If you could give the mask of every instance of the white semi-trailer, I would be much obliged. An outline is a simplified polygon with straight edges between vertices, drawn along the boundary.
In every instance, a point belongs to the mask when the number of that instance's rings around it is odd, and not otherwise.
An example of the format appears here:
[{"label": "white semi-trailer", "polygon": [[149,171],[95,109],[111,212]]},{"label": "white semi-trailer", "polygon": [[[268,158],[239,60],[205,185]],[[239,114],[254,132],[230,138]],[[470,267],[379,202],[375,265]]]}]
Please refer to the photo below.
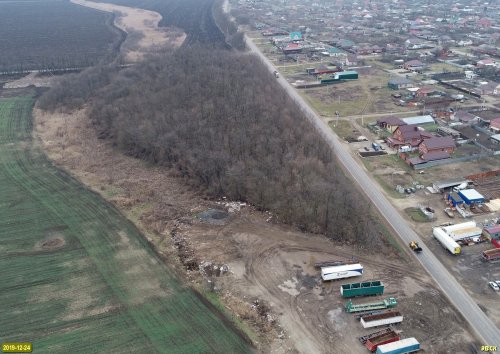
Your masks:
[{"label": "white semi-trailer", "polygon": [[466,222],[452,225],[444,227],[442,227],[444,231],[448,234],[449,234],[454,231],[464,229],[472,228],[477,226],[475,221],[468,221],[470,222]]},{"label": "white semi-trailer", "polygon": [[449,235],[452,239],[456,241],[473,238],[478,237],[480,237],[482,233],[482,229],[478,227],[472,227],[470,228],[461,229],[455,230],[450,232]]},{"label": "white semi-trailer", "polygon": [[353,277],[357,276],[361,276],[363,272],[363,266],[358,263],[356,264],[350,264],[337,266],[325,267],[321,267],[321,276],[323,281],[335,280],[340,279]]},{"label": "white semi-trailer", "polygon": [[451,253],[455,255],[460,254],[461,252],[461,248],[459,244],[455,241],[440,227],[434,227],[433,230],[433,234],[436,239]]}]

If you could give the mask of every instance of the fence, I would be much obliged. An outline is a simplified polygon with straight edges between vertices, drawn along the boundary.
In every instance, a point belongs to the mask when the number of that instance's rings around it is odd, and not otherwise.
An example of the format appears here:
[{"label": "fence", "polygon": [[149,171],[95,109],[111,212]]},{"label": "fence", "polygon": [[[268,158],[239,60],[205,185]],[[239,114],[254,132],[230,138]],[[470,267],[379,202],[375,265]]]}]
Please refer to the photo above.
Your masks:
[{"label": "fence", "polygon": [[487,152],[489,153],[484,153],[468,156],[457,158],[447,159],[443,160],[431,161],[413,166],[415,170],[419,170],[436,166],[438,166],[450,164],[467,161],[474,160],[485,157],[493,156],[496,154],[493,152]]}]

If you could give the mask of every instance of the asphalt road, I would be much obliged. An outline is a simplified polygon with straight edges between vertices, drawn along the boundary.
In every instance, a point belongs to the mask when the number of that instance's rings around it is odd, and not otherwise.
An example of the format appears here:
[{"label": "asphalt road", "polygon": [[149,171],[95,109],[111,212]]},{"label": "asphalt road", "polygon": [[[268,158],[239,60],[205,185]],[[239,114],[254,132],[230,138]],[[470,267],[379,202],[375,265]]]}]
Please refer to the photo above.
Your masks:
[{"label": "asphalt road", "polygon": [[[329,145],[345,169],[358,184],[405,244],[413,240],[423,244],[419,236],[410,227],[399,213],[386,198],[379,188],[344,147],[337,136],[332,131],[310,107],[291,85],[281,75],[277,80],[292,98],[301,108],[307,117]],[[415,256],[426,270],[434,279],[451,302],[462,314],[479,338],[483,341],[482,345],[495,345],[500,346],[500,331],[492,321],[488,318],[471,297],[442,264],[431,251],[425,250],[423,252]],[[260,51],[251,40],[247,40],[247,45],[262,60],[272,73],[276,69],[273,65]]]}]

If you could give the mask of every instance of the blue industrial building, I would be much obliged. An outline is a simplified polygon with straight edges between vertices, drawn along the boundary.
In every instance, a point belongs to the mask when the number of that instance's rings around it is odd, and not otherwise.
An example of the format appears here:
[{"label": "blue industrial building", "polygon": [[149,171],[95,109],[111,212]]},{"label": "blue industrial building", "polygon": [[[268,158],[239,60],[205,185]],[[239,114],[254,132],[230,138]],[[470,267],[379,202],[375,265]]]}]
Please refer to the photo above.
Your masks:
[{"label": "blue industrial building", "polygon": [[464,201],[457,193],[453,192],[448,195],[448,201],[452,201],[451,202],[453,205],[455,207],[464,203]]},{"label": "blue industrial building", "polygon": [[482,195],[474,189],[466,189],[458,191],[458,194],[463,200],[467,205],[474,204],[480,204],[485,202],[485,199],[483,195]]}]

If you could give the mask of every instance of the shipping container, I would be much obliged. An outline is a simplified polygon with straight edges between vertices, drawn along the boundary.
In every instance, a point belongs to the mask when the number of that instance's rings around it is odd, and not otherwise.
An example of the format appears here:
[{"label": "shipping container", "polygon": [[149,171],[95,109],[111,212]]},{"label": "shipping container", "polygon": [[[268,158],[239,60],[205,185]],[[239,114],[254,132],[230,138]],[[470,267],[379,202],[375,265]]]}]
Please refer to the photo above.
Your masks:
[{"label": "shipping container", "polygon": [[376,352],[378,354],[399,354],[410,353],[415,352],[420,350],[420,343],[414,338],[407,338],[398,341],[378,346]]},{"label": "shipping container", "polygon": [[333,280],[346,278],[358,276],[361,276],[363,272],[363,268],[361,264],[357,263],[358,264],[352,264],[344,265],[329,267],[321,267],[321,276],[323,281]]},{"label": "shipping container", "polygon": [[400,323],[403,321],[403,317],[400,312],[396,311],[389,311],[380,314],[367,316],[363,316],[360,321],[364,329],[365,328],[371,328],[375,327]]},{"label": "shipping container", "polygon": [[364,282],[347,284],[341,285],[340,289],[340,293],[342,297],[347,298],[359,296],[382,295],[384,291],[384,284],[380,281],[367,281],[369,282]]},{"label": "shipping container", "polygon": [[375,352],[378,346],[394,342],[400,340],[400,335],[395,332],[391,330],[370,338],[365,342],[365,346],[369,351],[374,352]]},{"label": "shipping container", "polygon": [[434,227],[433,230],[433,234],[436,239],[451,253],[455,255],[460,254],[461,250],[461,246],[448,235],[446,233],[441,227]]}]

